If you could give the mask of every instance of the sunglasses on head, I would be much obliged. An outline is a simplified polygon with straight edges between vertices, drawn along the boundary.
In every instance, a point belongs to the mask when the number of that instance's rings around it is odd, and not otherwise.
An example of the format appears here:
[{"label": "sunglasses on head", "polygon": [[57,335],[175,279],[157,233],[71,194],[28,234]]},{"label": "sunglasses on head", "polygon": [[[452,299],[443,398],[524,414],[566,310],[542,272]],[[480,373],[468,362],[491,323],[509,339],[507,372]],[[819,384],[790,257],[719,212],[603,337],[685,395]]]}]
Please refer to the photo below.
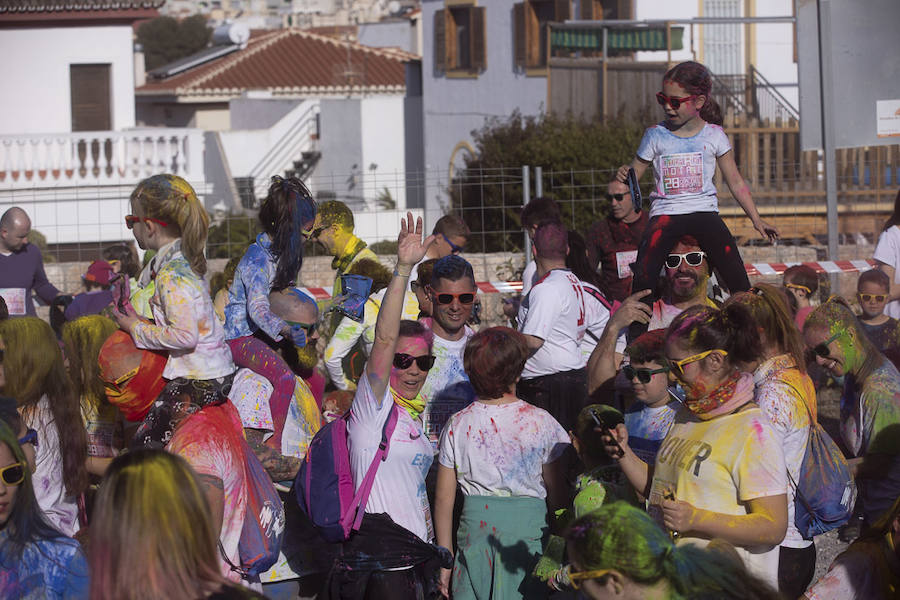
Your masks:
[{"label": "sunglasses on head", "polygon": [[22,483],[25,477],[25,470],[26,466],[24,462],[20,462],[4,467],[0,471],[0,479],[6,486],[16,486]]},{"label": "sunglasses on head", "polygon": [[683,259],[689,266],[696,267],[701,265],[706,256],[705,252],[699,251],[690,252],[681,254],[677,253],[672,253],[667,256],[665,263],[667,268],[674,269],[679,267]]},{"label": "sunglasses on head", "polygon": [[727,351],[720,349],[711,349],[685,358],[680,360],[668,360],[671,370],[674,371],[677,376],[684,376],[684,366],[704,359],[711,354],[716,353],[720,353],[724,356],[727,356]]},{"label": "sunglasses on head", "polygon": [[450,248],[452,254],[458,254],[463,251],[463,247],[457,245],[452,242],[445,234],[441,233],[441,235],[444,240]]},{"label": "sunglasses on head", "polygon": [[152,222],[157,224],[163,227],[167,227],[170,225],[166,222],[155,218],[149,217],[142,217],[135,215],[128,214],[124,218],[126,226],[129,230],[133,229],[134,224],[140,222]]},{"label": "sunglasses on head", "polygon": [[812,291],[809,287],[798,284],[790,283],[785,283],[784,286],[787,289],[793,289],[805,291],[807,295],[811,295]]},{"label": "sunglasses on head", "polygon": [[683,97],[671,97],[667,96],[661,92],[657,92],[656,97],[658,104],[665,107],[668,104],[674,110],[678,110],[682,104],[692,100],[698,97],[698,95],[691,95]]},{"label": "sunglasses on head", "polygon": [[640,368],[636,369],[630,365],[623,366],[623,372],[625,376],[629,381],[633,381],[636,376],[638,381],[645,384],[649,383],[653,375],[655,374],[667,372],[671,369],[664,367],[656,369],[652,369]]},{"label": "sunglasses on head", "polygon": [[858,295],[861,300],[865,302],[870,302],[874,300],[876,302],[883,302],[888,298],[887,294],[875,294],[859,293]]},{"label": "sunglasses on head", "polygon": [[813,347],[813,351],[818,357],[826,358],[830,357],[830,353],[829,344],[837,339],[843,332],[838,332],[833,335],[825,341]]},{"label": "sunglasses on head", "polygon": [[398,369],[403,370],[407,369],[415,362],[419,369],[423,371],[429,371],[434,364],[436,358],[432,355],[424,355],[415,357],[404,353],[395,353],[393,360],[393,366]]},{"label": "sunglasses on head", "polygon": [[619,193],[615,194],[607,193],[606,195],[606,199],[611,202],[615,201],[616,202],[620,202],[624,201],[625,197],[631,195],[627,193]]},{"label": "sunglasses on head", "polygon": [[454,299],[458,299],[459,302],[464,305],[473,304],[476,295],[473,293],[449,294],[451,293],[440,293],[436,294],[437,302],[443,305],[451,304]]},{"label": "sunglasses on head", "polygon": [[576,590],[580,589],[581,582],[585,580],[596,579],[603,577],[610,573],[610,570],[606,569],[582,571],[574,570],[571,566],[568,574],[569,580],[573,588]]}]

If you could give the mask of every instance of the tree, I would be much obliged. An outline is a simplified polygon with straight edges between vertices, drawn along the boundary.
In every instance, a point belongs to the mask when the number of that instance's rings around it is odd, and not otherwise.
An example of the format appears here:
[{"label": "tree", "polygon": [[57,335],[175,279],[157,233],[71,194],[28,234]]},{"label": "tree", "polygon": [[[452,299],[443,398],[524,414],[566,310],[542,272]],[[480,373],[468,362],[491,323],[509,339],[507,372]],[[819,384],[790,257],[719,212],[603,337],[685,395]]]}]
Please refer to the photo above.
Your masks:
[{"label": "tree", "polygon": [[206,19],[203,15],[195,14],[179,22],[172,17],[166,16],[159,17],[144,23],[138,28],[137,35],[138,42],[142,45],[145,58],[145,68],[149,71],[165,65],[195,53],[207,46],[210,40],[212,31],[206,24]]},{"label": "tree", "polygon": [[544,194],[559,201],[566,226],[581,231],[606,214],[607,204],[604,199],[607,184],[613,170],[632,161],[647,121],[613,119],[588,121],[572,115],[543,114],[539,116],[523,116],[517,110],[507,119],[491,119],[481,129],[472,132],[476,153],[466,160],[466,167],[453,178],[450,190],[452,212],[462,215],[472,231],[467,251],[522,251],[524,239],[521,230],[520,213],[522,201],[521,165],[542,166],[544,173]]}]

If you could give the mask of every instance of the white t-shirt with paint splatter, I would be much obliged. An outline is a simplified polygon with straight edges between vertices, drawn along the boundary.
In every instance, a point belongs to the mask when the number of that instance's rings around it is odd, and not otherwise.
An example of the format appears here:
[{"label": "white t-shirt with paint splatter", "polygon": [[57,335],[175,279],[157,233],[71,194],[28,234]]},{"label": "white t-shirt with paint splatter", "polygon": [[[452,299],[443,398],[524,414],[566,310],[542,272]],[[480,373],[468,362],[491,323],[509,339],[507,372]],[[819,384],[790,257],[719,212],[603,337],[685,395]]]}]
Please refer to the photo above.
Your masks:
[{"label": "white t-shirt with paint splatter", "polygon": [[456,469],[459,485],[464,495],[535,497],[543,500],[547,495],[542,476],[542,466],[558,459],[570,442],[569,437],[561,425],[546,411],[520,400],[508,404],[492,405],[477,401],[452,416],[444,428],[440,442],[439,463],[443,466]]},{"label": "white t-shirt with paint splatter", "polygon": [[646,130],[637,151],[637,157],[652,163],[656,185],[650,196],[651,205],[650,218],[662,215],[678,215],[699,212],[718,212],[718,202],[713,177],[716,167],[717,158],[729,152],[732,148],[727,136],[720,126],[707,123],[696,135],[686,138],[677,136],[663,125],[658,124]]}]

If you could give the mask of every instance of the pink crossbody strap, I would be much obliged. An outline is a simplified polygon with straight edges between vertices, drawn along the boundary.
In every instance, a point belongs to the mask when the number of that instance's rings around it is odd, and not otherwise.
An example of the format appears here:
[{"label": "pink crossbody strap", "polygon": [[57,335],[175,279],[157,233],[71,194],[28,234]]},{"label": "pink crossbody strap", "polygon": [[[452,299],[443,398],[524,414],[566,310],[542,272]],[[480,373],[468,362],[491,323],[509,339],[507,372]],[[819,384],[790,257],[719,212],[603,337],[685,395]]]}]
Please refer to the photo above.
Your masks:
[{"label": "pink crossbody strap", "polygon": [[399,407],[392,402],[392,406],[382,431],[382,437],[377,450],[362,482],[345,514],[342,518],[342,525],[346,531],[348,525],[352,522],[352,530],[358,530],[365,512],[365,507],[376,477],[379,466],[387,457],[391,437],[397,425],[399,412]]}]

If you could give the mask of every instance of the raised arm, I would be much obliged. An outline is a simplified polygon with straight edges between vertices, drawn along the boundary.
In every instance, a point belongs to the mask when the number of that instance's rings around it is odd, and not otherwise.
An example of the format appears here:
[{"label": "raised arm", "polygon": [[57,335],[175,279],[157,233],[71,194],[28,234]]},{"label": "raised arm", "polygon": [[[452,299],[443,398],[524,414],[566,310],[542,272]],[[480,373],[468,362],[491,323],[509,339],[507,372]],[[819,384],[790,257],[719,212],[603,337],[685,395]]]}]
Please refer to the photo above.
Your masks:
[{"label": "raised arm", "polygon": [[636,321],[643,323],[648,323],[651,316],[651,309],[645,304],[639,300],[649,294],[651,290],[642,290],[628,297],[609,319],[603,332],[587,363],[588,385],[588,390],[591,395],[602,385],[615,377],[620,360],[615,351],[616,342],[621,330]]},{"label": "raised arm", "polygon": [[408,281],[412,268],[416,264],[424,257],[426,251],[434,240],[433,234],[422,240],[423,224],[421,217],[414,221],[411,211],[405,219],[401,219],[401,229],[398,238],[398,247],[397,264],[392,278],[387,288],[376,322],[374,344],[366,366],[365,373],[376,399],[382,399],[387,389],[397,340]]}]

